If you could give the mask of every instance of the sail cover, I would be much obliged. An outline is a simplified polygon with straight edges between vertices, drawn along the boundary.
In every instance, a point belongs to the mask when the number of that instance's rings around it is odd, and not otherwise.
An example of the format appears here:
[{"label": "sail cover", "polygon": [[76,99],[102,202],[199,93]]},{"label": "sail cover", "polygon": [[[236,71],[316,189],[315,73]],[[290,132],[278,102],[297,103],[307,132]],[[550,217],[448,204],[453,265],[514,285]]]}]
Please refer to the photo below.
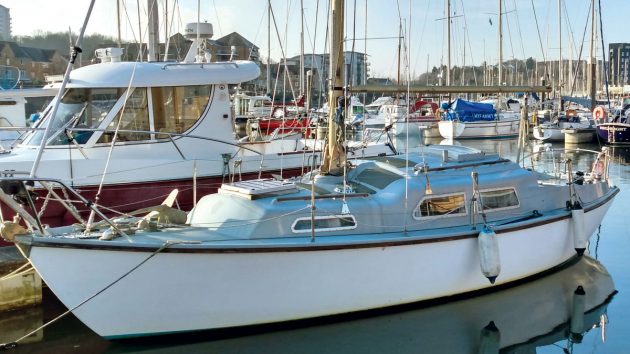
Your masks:
[{"label": "sail cover", "polygon": [[445,120],[459,120],[464,122],[483,121],[491,121],[496,119],[496,111],[492,104],[467,101],[462,99],[456,99],[453,103],[445,116]]}]

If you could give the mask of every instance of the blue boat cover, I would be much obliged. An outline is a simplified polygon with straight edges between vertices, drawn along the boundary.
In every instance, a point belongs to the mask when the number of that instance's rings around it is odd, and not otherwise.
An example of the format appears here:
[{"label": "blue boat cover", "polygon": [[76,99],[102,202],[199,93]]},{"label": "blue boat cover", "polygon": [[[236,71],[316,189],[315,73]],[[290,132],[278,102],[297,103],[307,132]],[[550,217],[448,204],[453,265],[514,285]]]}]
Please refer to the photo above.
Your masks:
[{"label": "blue boat cover", "polygon": [[463,122],[486,121],[492,121],[496,119],[496,111],[492,104],[467,101],[462,99],[456,99],[445,115],[444,120],[458,120]]}]

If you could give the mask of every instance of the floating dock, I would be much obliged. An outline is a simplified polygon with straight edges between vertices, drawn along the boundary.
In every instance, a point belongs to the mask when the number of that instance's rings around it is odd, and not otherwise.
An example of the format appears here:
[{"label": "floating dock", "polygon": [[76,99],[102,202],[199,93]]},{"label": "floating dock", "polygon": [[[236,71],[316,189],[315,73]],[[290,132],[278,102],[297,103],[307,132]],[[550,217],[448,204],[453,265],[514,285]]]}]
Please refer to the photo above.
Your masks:
[{"label": "floating dock", "polygon": [[0,247],[0,312],[9,311],[41,304],[42,300],[42,280],[30,265],[19,252],[15,247]]}]

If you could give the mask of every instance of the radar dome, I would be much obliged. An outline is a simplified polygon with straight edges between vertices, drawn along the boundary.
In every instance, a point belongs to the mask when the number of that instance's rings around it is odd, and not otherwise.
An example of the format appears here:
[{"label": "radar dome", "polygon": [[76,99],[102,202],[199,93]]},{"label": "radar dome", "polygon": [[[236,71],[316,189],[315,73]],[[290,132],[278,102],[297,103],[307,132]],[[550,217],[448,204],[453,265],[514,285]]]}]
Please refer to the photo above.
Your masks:
[{"label": "radar dome", "polygon": [[197,34],[198,32],[201,39],[208,39],[212,38],[213,34],[213,28],[211,23],[203,22],[205,23],[189,23],[185,25],[184,34],[185,38],[193,40],[197,38]]}]

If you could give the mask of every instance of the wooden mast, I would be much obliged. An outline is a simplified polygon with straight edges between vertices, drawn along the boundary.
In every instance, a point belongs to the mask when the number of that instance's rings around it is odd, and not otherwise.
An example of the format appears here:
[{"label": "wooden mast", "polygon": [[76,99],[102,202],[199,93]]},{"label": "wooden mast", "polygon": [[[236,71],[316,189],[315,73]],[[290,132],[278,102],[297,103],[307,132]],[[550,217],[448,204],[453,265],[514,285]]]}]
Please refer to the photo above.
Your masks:
[{"label": "wooden mast", "polygon": [[346,162],[345,147],[344,149],[343,119],[337,120],[338,99],[344,95],[343,83],[344,84],[345,71],[343,45],[344,13],[344,0],[330,0],[330,16],[332,24],[331,29],[329,54],[330,62],[329,93],[328,102],[329,106],[328,119],[328,137],[326,143],[322,164],[319,172],[324,175],[342,175]]}]

